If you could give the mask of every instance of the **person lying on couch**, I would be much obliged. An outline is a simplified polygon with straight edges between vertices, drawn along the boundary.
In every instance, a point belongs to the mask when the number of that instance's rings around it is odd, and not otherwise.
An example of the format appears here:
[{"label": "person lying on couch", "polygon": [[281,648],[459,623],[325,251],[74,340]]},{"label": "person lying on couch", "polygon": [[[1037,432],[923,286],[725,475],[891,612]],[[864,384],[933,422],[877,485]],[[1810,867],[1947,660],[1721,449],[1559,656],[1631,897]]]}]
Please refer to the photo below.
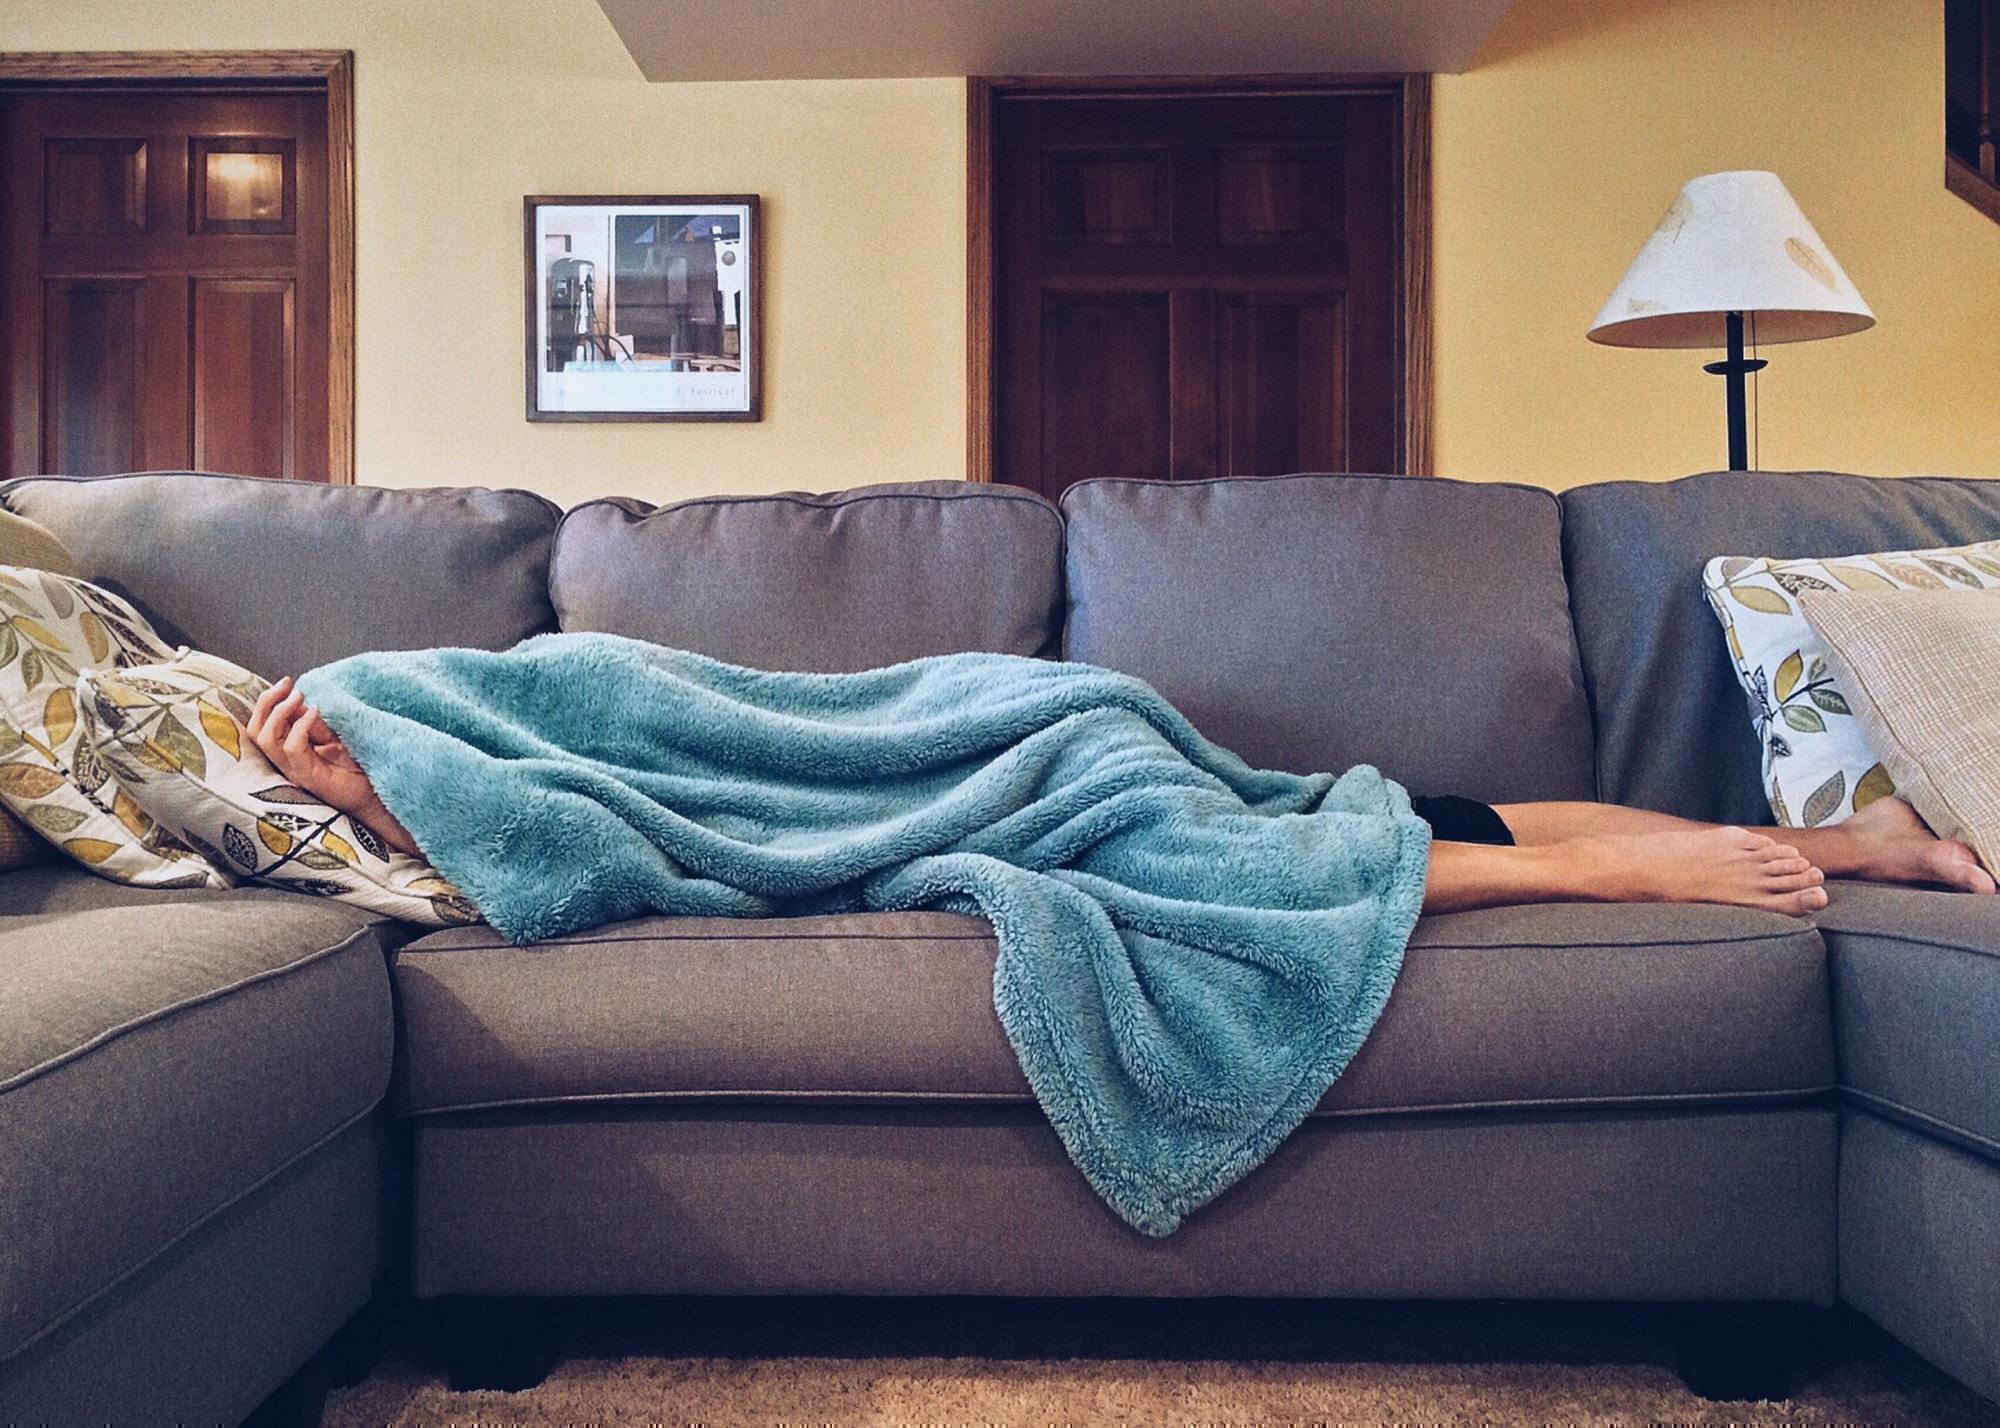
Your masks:
[{"label": "person lying on couch", "polygon": [[[1826,876],[1994,893],[1997,884],[1966,844],[1936,838],[1905,801],[1881,798],[1845,821],[1827,827],[1762,829],[1704,824],[1656,812],[1591,802],[1532,802],[1493,806],[1456,796],[1412,797],[1411,806],[1433,829],[1422,906],[1427,913],[1555,901],[1708,902],[1802,915],[1826,906]],[[366,772],[288,676],[269,687],[254,707],[248,733],[290,781],[364,824],[399,852],[422,856],[417,843],[385,805]]]},{"label": "person lying on couch", "polygon": [[759,671],[612,635],[555,633],[502,652],[434,650],[357,655],[261,691],[243,728],[293,788],[266,788],[263,801],[316,800],[385,844],[422,857],[502,936],[564,955],[556,938],[646,915],[762,918],[930,910],[981,914],[994,933],[993,1008],[1048,1122],[1089,1184],[1135,1229],[1162,1236],[1270,1155],[1356,1055],[1390,997],[1419,914],[1544,901],[1706,901],[1797,916],[1825,906],[1830,873],[1993,892],[1994,881],[1964,847],[1932,838],[1908,807],[1885,798],[1836,828],[1779,832],[1697,825],[1634,810],[1583,804],[1484,805],[1460,798],[1417,800],[1368,765],[1337,775],[1258,770],[1210,742],[1143,680],[1095,667],[996,654],[943,655],[846,675]]}]

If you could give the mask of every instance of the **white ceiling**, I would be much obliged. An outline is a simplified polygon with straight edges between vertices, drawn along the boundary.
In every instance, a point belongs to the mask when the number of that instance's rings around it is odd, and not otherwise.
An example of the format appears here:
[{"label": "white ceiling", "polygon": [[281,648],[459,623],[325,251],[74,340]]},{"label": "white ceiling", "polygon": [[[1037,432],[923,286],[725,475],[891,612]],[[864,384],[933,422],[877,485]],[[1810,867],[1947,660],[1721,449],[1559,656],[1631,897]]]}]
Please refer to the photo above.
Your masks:
[{"label": "white ceiling", "polygon": [[934,77],[961,75],[1161,75],[1464,70],[1513,0],[698,0],[598,0],[648,80]]}]

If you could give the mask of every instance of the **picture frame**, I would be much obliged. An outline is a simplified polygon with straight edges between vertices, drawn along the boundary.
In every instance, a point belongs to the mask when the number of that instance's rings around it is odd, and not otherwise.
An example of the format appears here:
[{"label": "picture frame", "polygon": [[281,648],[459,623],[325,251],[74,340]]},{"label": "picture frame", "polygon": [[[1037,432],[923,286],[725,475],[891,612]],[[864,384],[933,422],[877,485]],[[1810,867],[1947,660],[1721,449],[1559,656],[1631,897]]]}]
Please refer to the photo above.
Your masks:
[{"label": "picture frame", "polygon": [[761,214],[757,195],[528,195],[524,200],[525,387],[527,420],[534,422],[760,421],[762,416]]}]

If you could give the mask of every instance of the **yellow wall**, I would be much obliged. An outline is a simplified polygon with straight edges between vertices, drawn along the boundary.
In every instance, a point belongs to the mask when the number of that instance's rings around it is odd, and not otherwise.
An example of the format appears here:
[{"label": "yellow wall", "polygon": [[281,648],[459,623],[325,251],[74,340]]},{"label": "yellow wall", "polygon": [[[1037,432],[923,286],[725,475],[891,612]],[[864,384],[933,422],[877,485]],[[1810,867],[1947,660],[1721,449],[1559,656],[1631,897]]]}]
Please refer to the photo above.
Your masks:
[{"label": "yellow wall", "polygon": [[2000,227],[1942,188],[1942,5],[1936,0],[1519,0],[1469,72],[1434,82],[1439,473],[1528,480],[1560,487],[1608,477],[1663,477],[1724,465],[1722,383],[1699,369],[1713,354],[1600,348],[1583,337],[1597,310],[1686,177],[1735,167],[1778,171],[1879,318],[1874,330],[1837,340],[1771,348],[1761,382],[1762,465],[1769,469],[1825,467],[1868,472],[2000,475]]},{"label": "yellow wall", "polygon": [[[964,90],[960,80],[648,85],[592,0],[0,0],[0,49],[352,48],[357,62],[358,476],[363,482],[527,484],[566,504],[608,492],[661,500],[720,490],[828,489],[880,480],[961,477],[964,467]],[[564,193],[761,193],[766,227],[764,420],[760,423],[530,425],[523,417],[522,195]]]},{"label": "yellow wall", "polygon": [[[957,80],[648,86],[592,0],[0,0],[0,48],[332,47],[358,54],[360,479],[389,484],[465,481],[531,485],[566,503],[611,491],[662,500],[709,491],[814,488],[963,474],[964,90]],[[1469,73],[1435,82],[1438,471],[1568,485],[1611,476],[1665,477],[1722,463],[1721,384],[1698,369],[1709,354],[1600,349],[1582,335],[1600,304],[1685,177],[1734,166],[1776,168],[1878,314],[1878,328],[1848,339],[1774,349],[1761,388],[1763,465],[2000,475],[2000,229],[1941,187],[1941,7],[1936,0],[1519,0]],[[527,192],[759,191],[767,204],[765,420],[759,424],[533,426],[523,420],[519,199]]]}]

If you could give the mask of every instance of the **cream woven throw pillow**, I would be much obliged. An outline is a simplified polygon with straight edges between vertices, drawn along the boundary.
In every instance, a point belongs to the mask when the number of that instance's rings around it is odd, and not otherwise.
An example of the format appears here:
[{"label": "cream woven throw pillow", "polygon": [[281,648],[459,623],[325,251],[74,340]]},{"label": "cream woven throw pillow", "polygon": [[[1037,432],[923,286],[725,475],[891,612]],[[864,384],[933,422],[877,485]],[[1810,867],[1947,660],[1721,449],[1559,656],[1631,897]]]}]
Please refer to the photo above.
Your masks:
[{"label": "cream woven throw pillow", "polygon": [[1862,728],[1901,792],[1936,834],[1968,843],[1989,871],[2000,869],[2000,591],[1913,590],[1855,594],[1809,593],[1800,599],[1806,619],[1827,647],[1829,664]]},{"label": "cream woven throw pillow", "polygon": [[232,877],[351,903],[402,920],[440,928],[479,922],[477,910],[426,861],[390,851],[370,831],[287,781],[245,732],[252,705],[268,682],[212,654],[184,651],[161,663],[83,676],[78,682],[88,743],[146,811]]},{"label": "cream woven throw pillow", "polygon": [[1782,826],[1815,826],[1838,821],[1897,788],[1892,771],[1878,760],[1850,707],[1845,686],[1828,661],[1828,650],[1798,606],[1806,595],[1905,590],[1949,591],[2000,588],[2000,540],[1957,547],[1792,560],[1730,556],[1709,560],[1704,572],[1705,595],[1725,631],[1732,661],[1763,750],[1763,781],[1775,821]]}]

